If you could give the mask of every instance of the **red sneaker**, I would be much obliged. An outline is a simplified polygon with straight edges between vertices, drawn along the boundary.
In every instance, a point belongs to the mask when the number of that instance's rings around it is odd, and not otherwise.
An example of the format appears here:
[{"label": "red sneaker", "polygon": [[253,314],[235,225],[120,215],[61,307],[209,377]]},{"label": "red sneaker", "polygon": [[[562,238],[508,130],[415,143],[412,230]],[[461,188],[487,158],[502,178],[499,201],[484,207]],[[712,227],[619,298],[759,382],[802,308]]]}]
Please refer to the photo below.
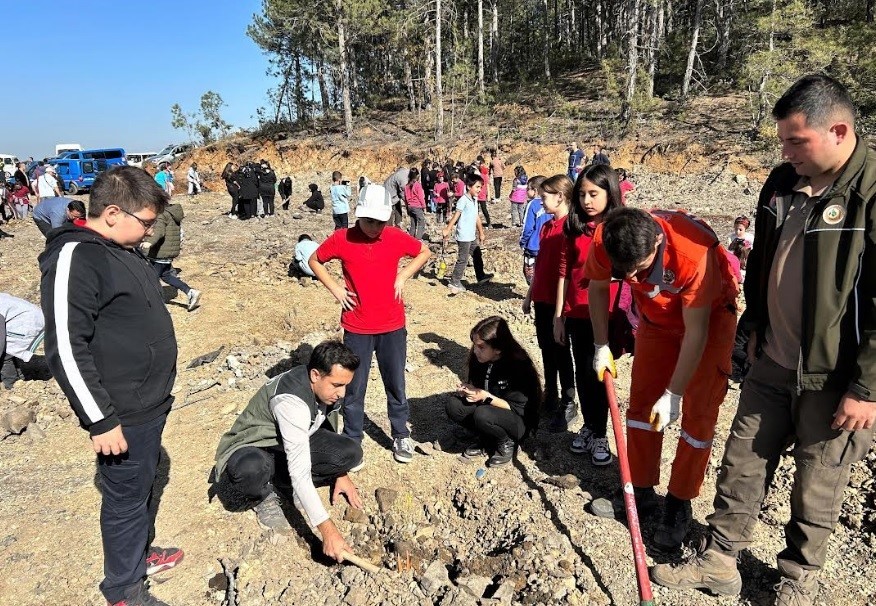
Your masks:
[{"label": "red sneaker", "polygon": [[184,554],[183,550],[176,548],[164,548],[150,547],[146,560],[146,575],[153,575],[174,568],[178,563],[182,561]]}]

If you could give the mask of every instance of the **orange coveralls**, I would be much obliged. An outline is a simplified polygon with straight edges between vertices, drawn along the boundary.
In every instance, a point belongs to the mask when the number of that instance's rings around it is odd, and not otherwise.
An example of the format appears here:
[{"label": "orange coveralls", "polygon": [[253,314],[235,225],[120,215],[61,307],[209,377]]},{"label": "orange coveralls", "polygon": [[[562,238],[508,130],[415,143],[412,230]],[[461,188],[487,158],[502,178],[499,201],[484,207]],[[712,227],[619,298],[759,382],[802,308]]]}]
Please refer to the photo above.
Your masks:
[{"label": "orange coveralls", "polygon": [[[649,422],[650,410],[667,388],[677,362],[685,330],[681,308],[711,307],[708,339],[698,367],[682,395],[681,433],[676,450],[668,490],[676,498],[688,500],[698,496],[709,460],[719,408],[727,391],[736,324],[736,296],[739,288],[716,233],[704,222],[681,211],[651,211],[664,237],[647,277],[628,280],[641,319],[636,337],[629,408],[627,412],[627,440],[632,482],[637,488],[659,485],[663,433],[654,431]],[[601,224],[595,232],[584,273],[590,280],[609,280],[612,276],[611,264],[604,247]]]}]

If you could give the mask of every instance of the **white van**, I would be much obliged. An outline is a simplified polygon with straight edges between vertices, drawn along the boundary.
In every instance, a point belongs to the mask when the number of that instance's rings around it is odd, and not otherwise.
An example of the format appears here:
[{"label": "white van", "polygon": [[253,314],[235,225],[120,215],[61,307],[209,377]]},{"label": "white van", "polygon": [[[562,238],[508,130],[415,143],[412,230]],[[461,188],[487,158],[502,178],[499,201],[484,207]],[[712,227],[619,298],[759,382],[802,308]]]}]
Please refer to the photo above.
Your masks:
[{"label": "white van", "polygon": [[130,153],[129,151],[126,155],[128,165],[142,167],[144,162],[149,158],[155,156],[157,152],[138,152]]},{"label": "white van", "polygon": [[0,162],[2,162],[2,170],[6,173],[7,179],[11,178],[14,174],[16,170],[19,159],[12,154],[0,153]]},{"label": "white van", "polygon": [[60,143],[55,145],[55,157],[58,157],[62,155],[67,152],[77,151],[81,151],[83,149],[81,144],[75,143]]}]

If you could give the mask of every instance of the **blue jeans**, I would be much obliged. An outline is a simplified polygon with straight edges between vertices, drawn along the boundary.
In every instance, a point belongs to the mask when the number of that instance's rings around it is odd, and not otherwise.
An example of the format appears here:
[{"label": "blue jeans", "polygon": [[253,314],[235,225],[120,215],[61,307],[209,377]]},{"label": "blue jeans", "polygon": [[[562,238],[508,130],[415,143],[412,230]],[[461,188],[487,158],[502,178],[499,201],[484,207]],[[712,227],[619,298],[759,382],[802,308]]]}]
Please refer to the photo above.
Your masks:
[{"label": "blue jeans", "polygon": [[191,289],[186,283],[179,279],[177,275],[173,272],[172,261],[163,262],[156,260],[151,260],[151,264],[159,279],[169,285],[181,291],[187,295]]},{"label": "blue jeans", "polygon": [[376,352],[378,366],[386,394],[388,414],[393,438],[409,437],[410,433],[407,424],[409,417],[409,406],[405,394],[406,328],[401,328],[387,333],[373,334],[360,334],[344,331],[344,343],[360,358],[360,365],[347,389],[343,404],[344,429],[343,433],[360,443],[362,439],[364,422],[364,402],[372,356]]},{"label": "blue jeans", "polygon": [[100,585],[101,592],[110,603],[115,603],[124,599],[125,590],[142,582],[146,577],[146,555],[151,525],[149,505],[160,456],[161,438],[167,417],[166,413],[151,421],[138,425],[121,427],[128,446],[128,452],[118,456],[98,455],[97,460],[102,496],[100,524],[104,556],[104,579]]}]

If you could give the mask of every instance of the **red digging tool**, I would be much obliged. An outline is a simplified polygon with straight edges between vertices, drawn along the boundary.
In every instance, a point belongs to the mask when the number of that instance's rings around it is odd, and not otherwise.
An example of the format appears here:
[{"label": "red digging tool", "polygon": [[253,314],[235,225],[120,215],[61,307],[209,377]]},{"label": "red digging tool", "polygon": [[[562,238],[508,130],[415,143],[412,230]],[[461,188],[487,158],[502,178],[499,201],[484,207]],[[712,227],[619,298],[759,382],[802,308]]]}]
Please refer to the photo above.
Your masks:
[{"label": "red digging tool", "polygon": [[640,601],[640,606],[655,606],[648,573],[644,547],[634,495],[623,427],[614,387],[612,374],[608,371],[604,371],[604,381],[610,410],[618,457],[626,513],[634,558]]}]

